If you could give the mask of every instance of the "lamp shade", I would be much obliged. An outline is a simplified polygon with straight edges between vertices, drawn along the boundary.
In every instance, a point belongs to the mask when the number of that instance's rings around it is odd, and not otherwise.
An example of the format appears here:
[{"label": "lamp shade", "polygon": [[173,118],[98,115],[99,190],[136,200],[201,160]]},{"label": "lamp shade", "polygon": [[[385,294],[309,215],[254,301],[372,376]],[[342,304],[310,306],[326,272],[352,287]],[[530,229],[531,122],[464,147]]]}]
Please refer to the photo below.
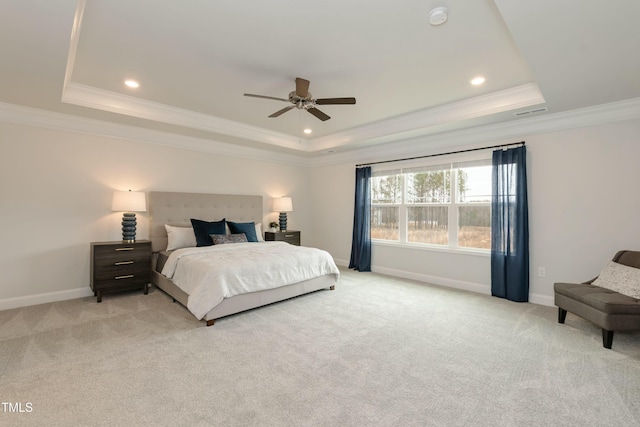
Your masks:
[{"label": "lamp shade", "polygon": [[144,192],[120,191],[114,191],[112,206],[112,211],[131,212],[146,212],[146,198]]},{"label": "lamp shade", "polygon": [[277,198],[273,199],[273,211],[278,212],[289,212],[293,211],[292,206],[292,199],[289,197],[280,197],[282,198]]}]

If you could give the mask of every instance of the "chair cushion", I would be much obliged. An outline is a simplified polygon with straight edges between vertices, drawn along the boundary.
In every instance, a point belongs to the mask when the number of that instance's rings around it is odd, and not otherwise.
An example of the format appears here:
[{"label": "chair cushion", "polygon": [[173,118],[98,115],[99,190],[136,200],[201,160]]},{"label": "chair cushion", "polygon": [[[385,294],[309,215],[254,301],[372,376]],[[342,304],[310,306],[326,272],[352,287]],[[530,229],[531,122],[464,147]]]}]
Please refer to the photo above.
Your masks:
[{"label": "chair cushion", "polygon": [[614,291],[589,284],[559,283],[555,283],[554,288],[555,292],[581,302],[605,313],[610,314],[633,314],[640,315],[640,300]]}]

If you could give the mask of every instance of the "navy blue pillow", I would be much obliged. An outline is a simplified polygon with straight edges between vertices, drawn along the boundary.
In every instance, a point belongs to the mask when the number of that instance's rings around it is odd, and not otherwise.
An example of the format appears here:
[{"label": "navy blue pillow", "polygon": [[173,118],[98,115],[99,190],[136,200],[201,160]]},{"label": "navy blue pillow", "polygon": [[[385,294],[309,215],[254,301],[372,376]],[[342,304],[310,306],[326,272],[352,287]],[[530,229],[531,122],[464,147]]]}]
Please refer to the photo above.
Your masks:
[{"label": "navy blue pillow", "polygon": [[258,242],[255,230],[255,222],[243,223],[237,223],[228,221],[227,223],[232,234],[237,234],[244,233],[246,236],[248,242]]},{"label": "navy blue pillow", "polygon": [[226,222],[224,218],[222,220],[215,222],[211,222],[195,219],[191,219],[192,225],[196,239],[197,247],[205,246],[209,246],[213,245],[213,241],[210,235],[213,234],[226,234],[226,229],[225,224]]}]

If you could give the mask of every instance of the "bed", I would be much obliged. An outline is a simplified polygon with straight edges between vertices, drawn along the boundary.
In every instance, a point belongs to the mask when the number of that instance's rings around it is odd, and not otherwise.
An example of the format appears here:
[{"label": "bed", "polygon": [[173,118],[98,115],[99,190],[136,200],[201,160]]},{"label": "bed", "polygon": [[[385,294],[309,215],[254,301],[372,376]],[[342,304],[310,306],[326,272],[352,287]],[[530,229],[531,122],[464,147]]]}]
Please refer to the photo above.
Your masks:
[{"label": "bed", "polygon": [[[210,252],[214,255],[225,247],[239,252],[241,246],[251,246],[253,252],[257,253],[260,247],[266,246],[286,252],[297,250],[312,252],[325,252],[301,247],[293,247],[283,242],[242,243],[235,245],[222,245],[218,248],[186,248],[167,252],[168,238],[165,225],[176,227],[192,227],[191,218],[207,221],[216,221],[224,218],[228,221],[259,224],[263,222],[263,196],[165,192],[149,192],[149,237],[152,243],[153,258],[151,280],[153,284],[187,308],[195,306],[194,301],[184,285],[180,287],[170,278],[161,273],[169,261],[175,265],[177,255],[184,253],[195,253],[194,257],[203,257],[200,252]],[[192,312],[196,317],[205,321],[207,326],[212,326],[216,319],[323,289],[333,290],[340,275],[331,258],[332,272],[321,271],[314,277],[292,283],[288,283],[277,274],[271,276],[260,284],[263,289],[226,296],[203,315]],[[247,263],[253,262],[249,257]]]}]

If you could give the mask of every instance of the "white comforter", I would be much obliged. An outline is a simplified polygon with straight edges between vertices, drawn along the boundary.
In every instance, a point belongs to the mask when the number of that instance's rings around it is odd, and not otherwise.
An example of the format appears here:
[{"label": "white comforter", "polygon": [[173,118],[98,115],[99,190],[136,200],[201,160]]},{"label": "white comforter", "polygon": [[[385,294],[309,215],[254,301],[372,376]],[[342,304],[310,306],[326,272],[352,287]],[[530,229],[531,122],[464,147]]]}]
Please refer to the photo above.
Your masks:
[{"label": "white comforter", "polygon": [[332,257],[325,251],[313,248],[294,246],[284,242],[251,242],[178,249],[171,253],[162,271],[163,275],[171,279],[175,284],[189,295],[187,308],[200,320],[209,311],[224,299],[236,295],[284,286],[329,274],[334,274],[337,280],[339,276],[339,271]]}]

